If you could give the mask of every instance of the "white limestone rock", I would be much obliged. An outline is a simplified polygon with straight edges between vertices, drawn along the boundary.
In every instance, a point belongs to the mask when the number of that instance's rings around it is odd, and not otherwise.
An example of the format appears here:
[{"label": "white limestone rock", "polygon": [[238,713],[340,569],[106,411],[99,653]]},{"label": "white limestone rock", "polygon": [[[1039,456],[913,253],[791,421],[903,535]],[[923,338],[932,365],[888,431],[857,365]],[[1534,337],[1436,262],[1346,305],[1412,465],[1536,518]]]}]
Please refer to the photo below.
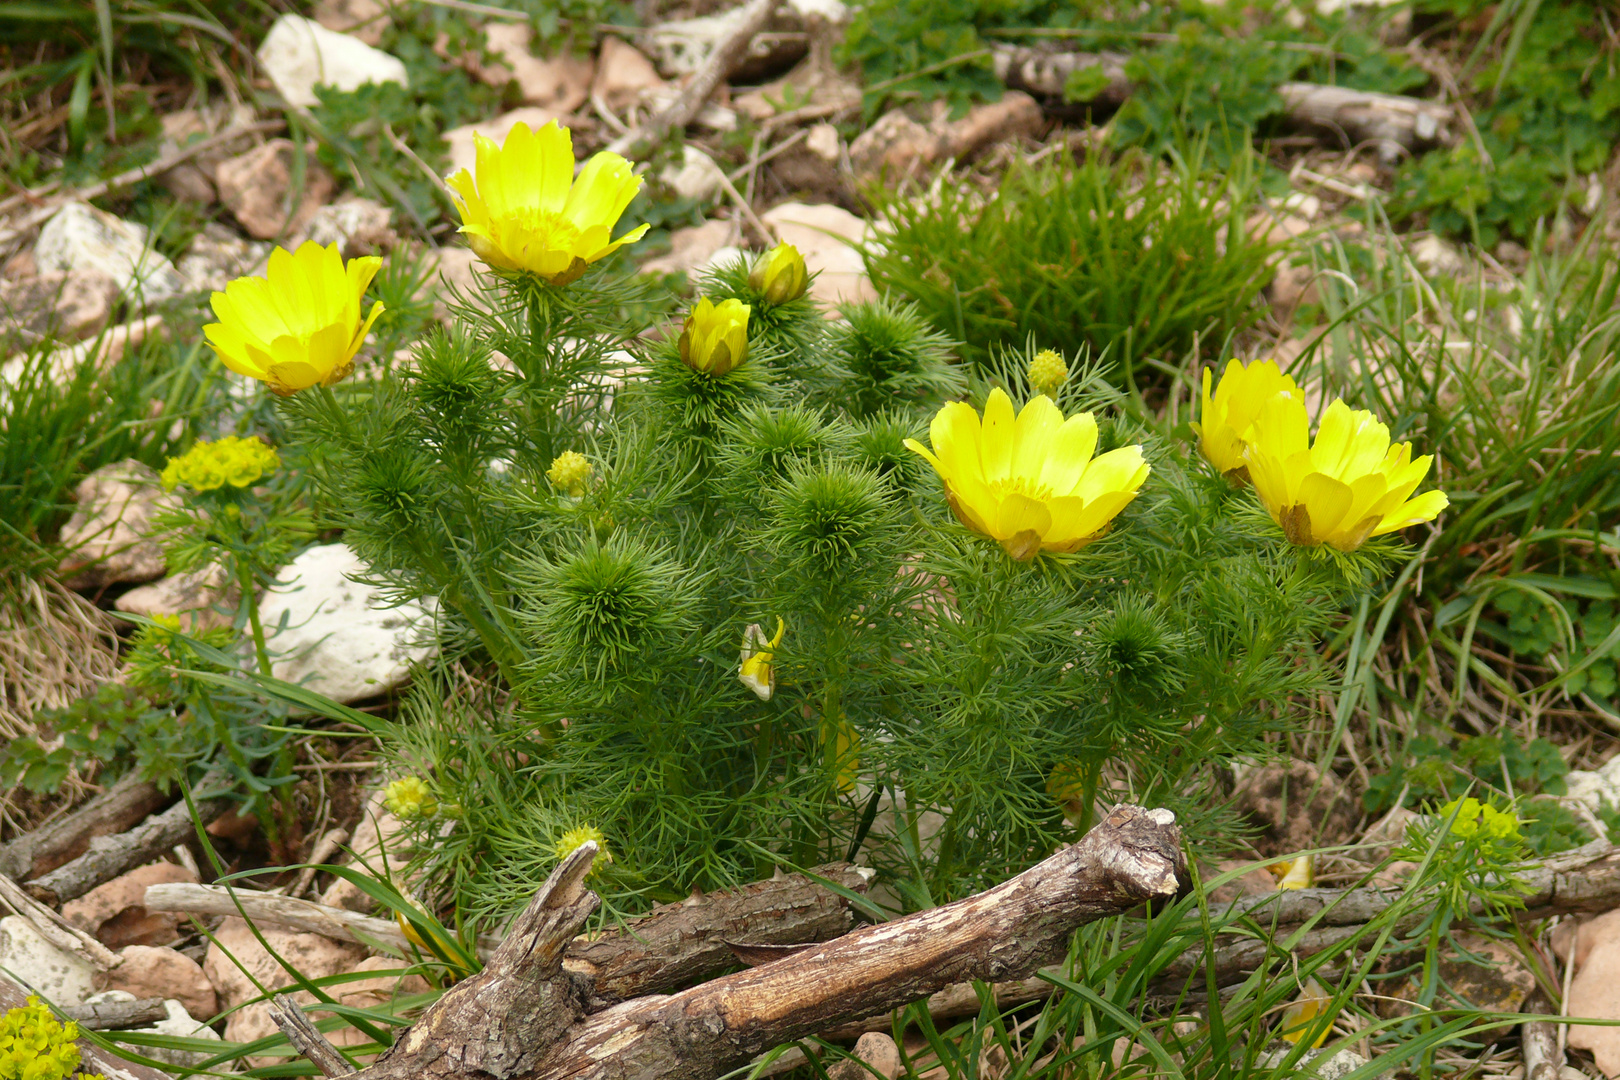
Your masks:
[{"label": "white limestone rock", "polygon": [[679,167],[673,165],[666,167],[660,175],[660,179],[679,197],[696,202],[705,203],[711,202],[721,194],[725,180],[725,173],[711,157],[690,144],[682,146],[682,161]]},{"label": "white limestone rock", "polygon": [[66,552],[58,571],[71,588],[97,588],[116,583],[139,583],[153,580],[165,573],[166,555],[155,524],[160,515],[180,508],[180,498],[162,488],[158,472],[133,458],[99,468],[81,480],[75,491],[77,507],[61,531],[60,542]]},{"label": "white limestone rock", "polygon": [[1615,757],[1596,771],[1578,770],[1566,774],[1567,796],[1584,804],[1595,814],[1607,809],[1620,808],[1620,757]]},{"label": "white limestone rock", "polygon": [[147,229],[81,202],[71,202],[65,204],[43,225],[33,253],[39,273],[64,272],[94,267],[115,281],[124,295],[154,303],[186,292],[186,282],[166,257],[150,248]]},{"label": "white limestone rock", "polygon": [[308,108],[319,104],[314,87],[324,85],[350,92],[367,83],[396,83],[408,86],[407,70],[399,58],[375,48],[352,36],[330,30],[311,19],[285,13],[274,23],[258,50],[258,58],[282,97],[291,104]]},{"label": "white limestone rock", "polygon": [[276,658],[272,673],[278,678],[301,684],[344,704],[389,692],[405,682],[412,664],[429,658],[437,646],[421,643],[431,637],[431,612],[415,602],[396,607],[384,607],[376,588],[351,579],[368,569],[346,544],[311,547],[279,572],[280,585],[267,591],[259,607],[265,630],[282,625],[268,643]]},{"label": "white limestone rock", "polygon": [[[205,1024],[193,1018],[178,999],[164,999],[167,1018],[150,1026],[132,1029],[136,1032],[220,1042],[221,1036]],[[212,1057],[215,1052],[160,1048],[144,1046],[137,1048],[142,1055],[176,1066],[195,1067]],[[136,995],[123,990],[108,990],[93,995],[86,1000],[85,1004],[110,1004],[125,1003],[137,1000]]]},{"label": "white limestone rock", "polygon": [[30,921],[19,916],[0,917],[0,967],[15,979],[55,1005],[73,1005],[84,1001],[94,990],[95,968],[88,960],[58,948],[41,936]]}]

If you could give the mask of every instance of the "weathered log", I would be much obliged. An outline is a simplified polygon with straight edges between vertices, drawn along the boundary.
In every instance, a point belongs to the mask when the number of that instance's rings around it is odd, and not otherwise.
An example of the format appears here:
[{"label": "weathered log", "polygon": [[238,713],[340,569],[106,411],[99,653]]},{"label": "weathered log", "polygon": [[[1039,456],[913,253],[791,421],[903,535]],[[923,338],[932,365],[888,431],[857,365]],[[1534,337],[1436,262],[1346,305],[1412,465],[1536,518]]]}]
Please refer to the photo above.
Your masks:
[{"label": "weathered log", "polygon": [[74,1020],[81,1028],[89,1030],[116,1030],[147,1026],[167,1019],[168,1014],[164,1001],[158,997],[128,1001],[88,1003],[60,1006],[58,1010],[64,1018]]},{"label": "weathered log", "polygon": [[[648,993],[662,992],[719,974],[737,963],[728,941],[743,941],[756,946],[784,946],[820,942],[844,933],[853,924],[846,899],[807,875],[791,874],[661,907],[627,925],[570,941],[565,956],[565,967],[585,985],[595,1008]],[[144,902],[147,910],[212,915],[246,915],[250,920],[365,944],[378,942],[405,952],[406,938],[395,922],[292,897],[212,885],[168,883],[148,887]],[[812,869],[811,873],[855,892],[864,892],[871,871],[837,862]],[[483,934],[478,941],[479,953],[486,961],[494,956],[503,939]]]},{"label": "weathered log", "polygon": [[[136,828],[117,834],[92,838],[85,854],[27,883],[24,887],[40,902],[55,906],[83,895],[92,889],[132,869],[154,860],[194,835],[195,828],[189,806],[183,801],[149,818]],[[197,812],[204,825],[220,816],[231,804],[225,797],[195,800]],[[202,789],[218,788],[228,783],[224,776],[211,774],[202,781]]]},{"label": "weathered log", "polygon": [[18,836],[0,847],[0,875],[19,881],[47,873],[82,853],[93,837],[122,832],[172,801],[155,786],[131,774],[93,797],[72,812],[35,830]]},{"label": "weathered log", "polygon": [[366,1080],[697,1080],[719,1076],[770,1047],[894,1009],[966,980],[1017,980],[1063,957],[1072,930],[1085,923],[1175,895],[1182,864],[1179,831],[1170,812],[1122,805],[1085,837],[1027,872],[973,897],[891,922],[864,927],[813,948],[670,995],[648,995],[592,1012],[578,979],[562,967],[565,947],[599,902],[582,886],[596,847],[587,843],[567,858],[541,888],[485,970],[451,989],[374,1064],[357,1075]]},{"label": "weathered log", "polygon": [[[1456,109],[1450,106],[1424,99],[1310,83],[1288,82],[1277,87],[1286,120],[1299,127],[1337,132],[1349,144],[1372,142],[1382,158],[1389,162],[1424,146],[1455,144],[1458,140]],[[996,45],[992,56],[995,73],[1009,88],[1048,98],[1062,98],[1070,76],[1079,71],[1096,68],[1106,79],[1092,103],[1116,108],[1130,97],[1135,88],[1126,74],[1126,57],[1120,54],[1061,51]]]},{"label": "weathered log", "polygon": [[[76,1043],[81,1053],[81,1071],[88,1073],[100,1073],[108,1080],[171,1080],[168,1074],[160,1070],[126,1061],[102,1049],[86,1038],[80,1038]],[[0,1013],[27,1005],[29,993],[0,973]]]}]

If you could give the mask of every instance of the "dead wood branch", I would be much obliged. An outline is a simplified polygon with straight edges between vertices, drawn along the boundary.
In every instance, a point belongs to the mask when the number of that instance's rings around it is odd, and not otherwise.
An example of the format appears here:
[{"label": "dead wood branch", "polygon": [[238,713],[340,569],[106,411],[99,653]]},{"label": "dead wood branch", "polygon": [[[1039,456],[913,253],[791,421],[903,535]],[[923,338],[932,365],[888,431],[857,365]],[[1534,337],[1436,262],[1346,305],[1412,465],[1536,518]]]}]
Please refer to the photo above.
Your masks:
[{"label": "dead wood branch", "polygon": [[96,795],[70,813],[42,827],[16,837],[0,848],[0,874],[19,881],[47,873],[83,852],[92,837],[124,831],[171,802],[155,786],[132,774]]},{"label": "dead wood branch", "polygon": [[75,953],[87,960],[102,972],[121,964],[121,959],[93,936],[72,925],[54,909],[41,903],[4,875],[0,875],[0,906],[27,920],[44,939],[57,948]]},{"label": "dead wood branch", "polygon": [[1558,1040],[1558,1026],[1551,1018],[1552,1008],[1545,994],[1538,991],[1525,1004],[1522,1010],[1526,1017],[1521,1026],[1521,1048],[1524,1070],[1524,1080],[1559,1080],[1565,1061],[1564,1054]]},{"label": "dead wood branch", "polygon": [[636,156],[661,140],[667,132],[683,128],[695,118],[717,89],[744,61],[754,37],[770,20],[779,0],[750,0],[736,28],[717,45],[690,82],[670,106],[643,125],[615,139],[607,148],[611,152],[632,156]]},{"label": "dead wood branch", "polygon": [[[1424,146],[1456,144],[1457,111],[1451,106],[1423,99],[1309,83],[1289,82],[1277,87],[1287,121],[1299,127],[1334,132],[1351,145],[1370,141],[1385,161],[1392,161]],[[993,64],[998,77],[1009,87],[1047,98],[1062,98],[1070,76],[1081,70],[1097,69],[1107,81],[1091,102],[1113,108],[1123,104],[1135,90],[1125,71],[1126,57],[1120,54],[1075,52],[999,46],[993,50]]]},{"label": "dead wood branch", "polygon": [[341,1053],[326,1040],[294,999],[284,995],[275,995],[270,1003],[270,1016],[297,1051],[318,1068],[327,1077],[348,1076],[357,1071]]},{"label": "dead wood branch", "polygon": [[145,1026],[166,1020],[168,1015],[164,1001],[158,997],[124,1002],[102,1002],[60,1006],[58,1010],[65,1018],[73,1020],[84,1030],[118,1030]]},{"label": "dead wood branch", "polygon": [[[570,941],[563,962],[572,976],[582,981],[595,1008],[645,994],[662,992],[715,976],[736,964],[729,941],[743,941],[753,945],[799,945],[827,940],[847,931],[853,924],[846,899],[814,879],[821,877],[855,892],[864,892],[871,871],[837,862],[812,869],[812,876],[791,874],[661,907],[621,928]],[[147,910],[212,915],[246,915],[250,920],[365,944],[380,943],[405,953],[409,946],[395,922],[282,895],[210,885],[170,883],[147,887],[144,903]],[[490,960],[501,946],[501,938],[484,934],[477,943],[481,957]]]},{"label": "dead wood branch", "polygon": [[[83,895],[102,883],[157,858],[194,835],[194,827],[189,806],[183,800],[159,814],[154,815],[132,830],[112,835],[93,837],[85,854],[26,884],[27,891],[44,904],[55,906]],[[230,804],[228,798],[197,799],[196,809],[204,825],[223,814]],[[225,775],[210,773],[199,786],[204,790],[217,789],[229,783]]]},{"label": "dead wood branch", "polygon": [[587,843],[562,863],[533,899],[485,970],[451,989],[378,1062],[358,1074],[365,1080],[490,1080],[705,1080],[722,1074],[772,1046],[885,1012],[967,980],[1018,980],[1061,958],[1076,926],[1175,894],[1182,865],[1179,831],[1170,812],[1122,805],[1080,841],[1004,884],[961,901],[898,920],[862,928],[780,960],[711,981],[671,996],[648,995],[592,1012],[579,980],[562,968],[565,948],[598,902],[582,885],[596,847]]}]

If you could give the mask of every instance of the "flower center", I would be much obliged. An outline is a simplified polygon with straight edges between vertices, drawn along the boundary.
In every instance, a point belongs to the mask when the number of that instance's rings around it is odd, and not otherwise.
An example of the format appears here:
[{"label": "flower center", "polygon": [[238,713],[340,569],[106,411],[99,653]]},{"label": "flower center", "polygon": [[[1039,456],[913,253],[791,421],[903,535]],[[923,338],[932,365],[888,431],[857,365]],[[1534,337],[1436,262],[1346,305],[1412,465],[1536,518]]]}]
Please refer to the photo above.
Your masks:
[{"label": "flower center", "polygon": [[580,237],[580,231],[573,222],[556,212],[534,207],[525,207],[514,211],[508,215],[508,224],[513,233],[530,238],[530,243],[541,250],[554,251],[572,251]]},{"label": "flower center", "polygon": [[1011,476],[1004,479],[990,482],[989,486],[992,492],[1001,498],[1011,494],[1019,494],[1038,502],[1049,502],[1055,495],[1050,488],[1027,476]]}]

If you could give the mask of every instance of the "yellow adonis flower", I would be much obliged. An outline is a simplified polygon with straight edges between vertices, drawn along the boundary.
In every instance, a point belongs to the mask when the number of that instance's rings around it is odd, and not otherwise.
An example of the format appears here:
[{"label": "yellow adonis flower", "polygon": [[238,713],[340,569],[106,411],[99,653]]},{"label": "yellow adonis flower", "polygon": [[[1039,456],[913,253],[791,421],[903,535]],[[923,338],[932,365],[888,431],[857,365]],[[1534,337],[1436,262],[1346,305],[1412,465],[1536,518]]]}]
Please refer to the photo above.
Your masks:
[{"label": "yellow adonis flower", "polygon": [[1289,395],[1275,395],[1266,402],[1252,428],[1253,438],[1243,454],[1258,498],[1292,543],[1309,546],[1326,543],[1346,553],[1356,550],[1370,538],[1434,519],[1448,504],[1447,496],[1437,489],[1409,499],[1430,468],[1430,455],[1412,459],[1410,442],[1390,446],[1388,427],[1364,410],[1353,410],[1336,398],[1324,412],[1314,444],[1308,440],[1308,420],[1304,405]]},{"label": "yellow adonis flower", "polygon": [[785,622],[779,616],[775,636],[767,640],[761,627],[757,623],[746,626],[743,646],[740,655],[739,679],[762,700],[769,701],[774,693],[776,683],[773,666],[774,650],[781,644],[785,631]]},{"label": "yellow adonis flower", "polygon": [[932,452],[911,438],[904,445],[928,459],[944,481],[948,503],[958,520],[971,530],[996,540],[1014,559],[1029,560],[1039,552],[1072,552],[1095,540],[1118,513],[1134,499],[1150,471],[1138,445],[1123,447],[1093,458],[1099,432],[1092,413],[1077,413],[1067,418],[1050,398],[1038,394],[1015,416],[1011,400],[999,387],[990,392],[983,418],[967,403],[949,403],[936,414],[930,429]]},{"label": "yellow adonis flower", "polygon": [[385,306],[378,300],[362,320],[360,301],[382,262],[374,255],[343,262],[338,243],[325,248],[309,240],[294,253],[278,247],[270,256],[265,276],[245,276],[230,282],[224,292],[213,292],[210,305],[220,321],[204,326],[204,333],[226,367],[242,375],[265,382],[273,392],[285,396],[315,385],[332,385],[352,371],[353,359]]},{"label": "yellow adonis flower", "polygon": [[727,299],[716,305],[704,296],[691,310],[686,319],[678,344],[682,361],[693,369],[717,376],[723,376],[739,366],[746,357],[748,348],[747,329],[751,308],[736,299]]},{"label": "yellow adonis flower", "polygon": [[649,227],[644,223],[614,241],[610,233],[643,184],[624,157],[610,152],[596,153],[576,176],[571,132],[553,120],[537,131],[520,122],[515,124],[501,145],[475,132],[476,170],[462,169],[447,179],[463,223],[461,229],[474,253],[494,270],[510,273],[529,273],[554,286],[566,285],[581,276],[590,264],[641,238]]},{"label": "yellow adonis flower", "polygon": [[762,294],[769,303],[777,305],[783,304],[802,296],[808,287],[808,272],[803,256],[793,245],[783,242],[761,256],[753,265],[749,278],[749,286]]},{"label": "yellow adonis flower", "polygon": [[[1296,1045],[1309,1031],[1315,1021],[1323,1015],[1332,1002],[1333,996],[1313,978],[1307,978],[1298,997],[1284,1009],[1278,1023],[1278,1035],[1283,1039]],[[1331,1025],[1324,1024],[1309,1044],[1313,1048],[1319,1048],[1331,1030]]]},{"label": "yellow adonis flower", "polygon": [[1237,481],[1248,480],[1244,451],[1253,437],[1253,427],[1263,406],[1273,397],[1284,396],[1303,404],[1303,390],[1271,360],[1258,361],[1245,366],[1234,358],[1228,364],[1212,394],[1212,369],[1206,368],[1203,375],[1201,422],[1191,424],[1192,429],[1200,438],[1200,448],[1205,457],[1226,476]]}]

